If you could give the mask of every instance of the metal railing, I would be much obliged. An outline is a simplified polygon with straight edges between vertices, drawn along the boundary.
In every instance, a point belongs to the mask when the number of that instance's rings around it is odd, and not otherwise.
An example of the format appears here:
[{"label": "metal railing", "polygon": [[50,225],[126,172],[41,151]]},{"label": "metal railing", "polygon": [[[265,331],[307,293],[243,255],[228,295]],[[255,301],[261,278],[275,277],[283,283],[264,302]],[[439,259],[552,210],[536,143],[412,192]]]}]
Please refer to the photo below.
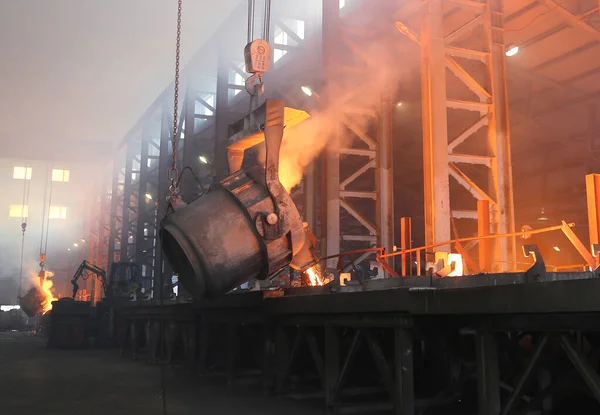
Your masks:
[{"label": "metal railing", "polygon": [[[402,266],[400,275],[393,271],[389,274],[395,277],[412,275],[412,269],[413,259],[416,266],[418,276],[420,272],[423,258],[427,254],[436,254],[430,250],[441,247],[448,246],[454,247],[455,251],[461,255],[464,262],[472,273],[488,272],[491,267],[491,262],[483,270],[468,252],[474,245],[482,241],[505,238],[512,238],[522,236],[539,234],[561,230],[584,260],[585,264],[581,264],[566,266],[548,266],[556,270],[591,267],[594,268],[598,266],[598,261],[575,234],[571,228],[575,226],[574,223],[566,223],[564,220],[560,225],[534,230],[504,234],[488,235],[460,238],[434,244],[414,248],[399,250],[392,253],[382,253],[378,254],[377,259],[387,271],[389,267],[387,263],[388,258],[401,257]],[[467,242],[471,246],[464,246]]]}]

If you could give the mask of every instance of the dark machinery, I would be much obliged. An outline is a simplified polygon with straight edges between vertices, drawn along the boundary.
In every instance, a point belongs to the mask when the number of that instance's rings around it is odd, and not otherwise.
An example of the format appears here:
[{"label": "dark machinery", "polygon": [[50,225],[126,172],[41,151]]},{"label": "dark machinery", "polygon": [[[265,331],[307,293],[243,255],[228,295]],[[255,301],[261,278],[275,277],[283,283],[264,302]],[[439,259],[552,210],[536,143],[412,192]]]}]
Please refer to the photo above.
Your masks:
[{"label": "dark machinery", "polygon": [[71,282],[73,286],[73,292],[72,297],[74,300],[79,289],[78,280],[82,277],[85,281],[91,276],[95,275],[98,279],[102,285],[105,296],[107,292],[107,286],[106,271],[84,260],[80,265],[77,270]]},{"label": "dark machinery", "polygon": [[179,276],[181,283],[196,298],[223,294],[249,280],[263,280],[287,266],[303,271],[319,262],[307,231],[291,198],[279,181],[279,155],[283,135],[285,110],[283,101],[267,99],[264,105],[254,111],[262,115],[251,118],[258,120],[239,133],[238,137],[263,135],[266,149],[266,167],[257,166],[246,169],[229,168],[234,173],[211,187],[208,193],[189,204],[179,207],[162,222],[161,236],[165,254]]},{"label": "dark machinery", "polygon": [[103,291],[105,297],[114,298],[128,297],[132,294],[140,294],[141,284],[136,272],[138,265],[134,263],[125,262],[121,263],[113,263],[111,269],[110,278],[108,278],[105,270],[85,260],[80,264],[71,282],[73,286],[73,293],[72,298],[74,299],[79,289],[78,281],[81,277],[85,280],[92,276],[96,276],[101,283]]},{"label": "dark machinery", "polygon": [[19,304],[21,308],[26,315],[31,318],[43,312],[47,303],[46,297],[39,287],[32,287],[24,296],[19,298]]}]

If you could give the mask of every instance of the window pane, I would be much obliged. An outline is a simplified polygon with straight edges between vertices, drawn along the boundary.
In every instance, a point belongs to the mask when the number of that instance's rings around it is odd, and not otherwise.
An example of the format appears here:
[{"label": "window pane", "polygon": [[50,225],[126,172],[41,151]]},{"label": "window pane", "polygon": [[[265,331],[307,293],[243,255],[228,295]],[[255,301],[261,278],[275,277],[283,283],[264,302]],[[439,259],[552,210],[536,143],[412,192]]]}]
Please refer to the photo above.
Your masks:
[{"label": "window pane", "polygon": [[57,182],[62,182],[63,180],[63,170],[53,169],[52,172],[52,181]]},{"label": "window pane", "polygon": [[32,170],[32,168],[30,167],[15,166],[13,169],[13,179],[18,179],[22,180],[24,179],[31,180]]},{"label": "window pane", "polygon": [[70,178],[70,172],[69,170],[57,169],[53,169],[52,172],[52,181],[55,182],[69,182]]},{"label": "window pane", "polygon": [[10,205],[9,213],[9,217],[14,218],[27,218],[28,216],[28,206],[26,205]]},{"label": "window pane", "polygon": [[66,219],[66,212],[67,208],[66,207],[56,206],[51,206],[49,212],[49,218],[52,219]]}]

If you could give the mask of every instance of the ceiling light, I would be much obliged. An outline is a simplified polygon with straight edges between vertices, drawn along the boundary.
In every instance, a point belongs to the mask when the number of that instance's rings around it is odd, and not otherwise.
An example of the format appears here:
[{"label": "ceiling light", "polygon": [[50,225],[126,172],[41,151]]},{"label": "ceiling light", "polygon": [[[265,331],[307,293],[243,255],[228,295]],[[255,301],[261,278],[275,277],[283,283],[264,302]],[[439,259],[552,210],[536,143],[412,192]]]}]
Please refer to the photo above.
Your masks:
[{"label": "ceiling light", "polygon": [[539,221],[547,221],[550,219],[546,216],[544,208],[541,208],[540,214],[537,219]]},{"label": "ceiling light", "polygon": [[313,92],[311,88],[307,86],[302,86],[301,89],[304,94],[310,97],[313,95]]},{"label": "ceiling light", "polygon": [[78,247],[78,244],[76,243],[73,244],[74,247]]},{"label": "ceiling light", "polygon": [[201,162],[205,164],[208,164],[208,160],[203,156],[201,156],[203,155],[199,156],[200,163]]},{"label": "ceiling light", "polygon": [[86,240],[82,238],[80,241],[83,243],[86,243]]},{"label": "ceiling light", "polygon": [[146,199],[151,200],[153,199],[152,195],[150,193],[146,193],[145,195]]},{"label": "ceiling light", "polygon": [[510,57],[515,55],[519,52],[519,48],[518,46],[514,44],[511,44],[507,46],[506,51],[505,53],[507,57]]},{"label": "ceiling light", "polygon": [[396,103],[396,107],[398,108],[402,106],[404,104],[400,101]]},{"label": "ceiling light", "polygon": [[71,248],[68,248],[68,251],[71,251]]},{"label": "ceiling light", "polygon": [[556,246],[553,247],[553,248],[556,252],[560,252],[561,251],[560,247]]}]

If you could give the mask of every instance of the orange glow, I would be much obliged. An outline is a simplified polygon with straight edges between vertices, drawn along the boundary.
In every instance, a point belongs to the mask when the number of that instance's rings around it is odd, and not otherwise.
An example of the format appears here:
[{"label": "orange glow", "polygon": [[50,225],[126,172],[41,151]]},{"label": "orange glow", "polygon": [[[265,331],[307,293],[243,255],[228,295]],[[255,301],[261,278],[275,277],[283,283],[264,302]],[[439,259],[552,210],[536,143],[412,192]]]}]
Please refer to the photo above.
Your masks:
[{"label": "orange glow", "polygon": [[54,273],[50,271],[45,271],[45,276],[42,283],[37,274],[32,274],[32,279],[36,285],[41,285],[41,290],[46,298],[42,303],[43,313],[46,313],[52,309],[52,302],[57,300],[58,298],[54,295],[53,282],[51,279],[54,275]]},{"label": "orange glow", "polygon": [[323,285],[323,281],[317,270],[315,268],[317,267],[311,267],[305,272],[308,274],[310,281],[310,285],[313,286],[321,286]]}]

